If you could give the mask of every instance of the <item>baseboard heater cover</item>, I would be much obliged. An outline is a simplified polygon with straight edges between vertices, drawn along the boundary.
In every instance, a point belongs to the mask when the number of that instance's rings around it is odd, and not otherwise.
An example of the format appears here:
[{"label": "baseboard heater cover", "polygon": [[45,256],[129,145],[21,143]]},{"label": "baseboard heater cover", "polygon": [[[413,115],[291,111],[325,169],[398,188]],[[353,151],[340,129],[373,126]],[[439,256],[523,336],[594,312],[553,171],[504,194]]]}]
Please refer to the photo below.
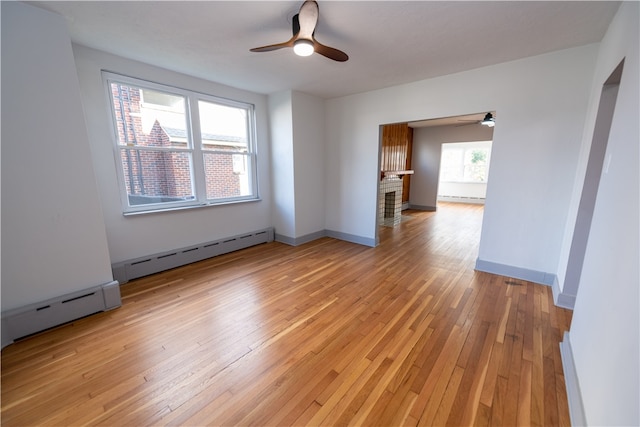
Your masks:
[{"label": "baseboard heater cover", "polygon": [[261,230],[237,235],[178,249],[112,264],[112,270],[115,280],[122,284],[134,279],[185,265],[260,244],[274,241],[274,228],[268,228]]},{"label": "baseboard heater cover", "polygon": [[476,204],[485,204],[486,198],[482,197],[464,196],[440,195],[438,195],[437,198],[438,201],[449,202],[458,202]]},{"label": "baseboard heater cover", "polygon": [[2,316],[2,347],[3,347],[18,339],[96,313],[113,309],[122,306],[118,281],[113,281],[105,284],[63,295],[58,297],[5,312]]}]

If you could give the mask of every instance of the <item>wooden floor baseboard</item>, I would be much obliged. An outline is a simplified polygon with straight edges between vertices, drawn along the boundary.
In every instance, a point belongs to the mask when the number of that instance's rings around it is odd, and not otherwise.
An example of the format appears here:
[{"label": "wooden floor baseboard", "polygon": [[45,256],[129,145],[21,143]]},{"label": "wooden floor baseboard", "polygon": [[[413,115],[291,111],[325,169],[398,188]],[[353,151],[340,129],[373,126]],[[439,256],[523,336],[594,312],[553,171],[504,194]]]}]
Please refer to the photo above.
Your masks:
[{"label": "wooden floor baseboard", "polygon": [[380,245],[373,248],[325,237],[296,247],[272,242],[136,280],[121,287],[123,306],[14,343],[2,351],[2,426],[23,425],[447,425],[570,425],[559,343],[570,322],[572,312],[554,306],[550,287],[474,270],[482,218],[482,206],[441,203],[437,212],[404,211],[413,218],[394,227],[379,228]]}]

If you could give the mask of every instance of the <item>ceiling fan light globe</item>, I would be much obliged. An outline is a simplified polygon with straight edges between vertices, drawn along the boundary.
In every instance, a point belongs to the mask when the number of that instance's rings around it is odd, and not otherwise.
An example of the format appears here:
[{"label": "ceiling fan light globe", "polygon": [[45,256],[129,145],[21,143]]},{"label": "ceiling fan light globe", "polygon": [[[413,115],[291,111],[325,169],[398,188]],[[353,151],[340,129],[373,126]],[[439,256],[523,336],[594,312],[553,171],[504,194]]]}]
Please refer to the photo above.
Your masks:
[{"label": "ceiling fan light globe", "polygon": [[299,56],[311,56],[314,52],[314,47],[312,42],[304,39],[300,39],[295,42],[293,48],[295,54]]}]

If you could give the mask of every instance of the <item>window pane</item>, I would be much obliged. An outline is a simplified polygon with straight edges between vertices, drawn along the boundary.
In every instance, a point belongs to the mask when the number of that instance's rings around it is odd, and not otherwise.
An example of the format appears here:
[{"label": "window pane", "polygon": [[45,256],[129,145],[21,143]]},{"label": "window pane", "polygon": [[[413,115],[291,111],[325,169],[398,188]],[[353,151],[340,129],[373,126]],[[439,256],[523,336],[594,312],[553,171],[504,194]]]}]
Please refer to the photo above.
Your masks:
[{"label": "window pane", "polygon": [[247,152],[248,146],[248,112],[246,109],[217,104],[210,102],[200,100],[198,103],[200,118],[202,145],[204,150]]},{"label": "window pane", "polygon": [[121,195],[124,213],[141,213],[170,208],[189,207],[231,203],[257,199],[256,164],[253,136],[254,122],[254,106],[243,102],[224,99],[187,90],[103,72],[106,88],[111,96],[116,150],[120,159],[118,167]]},{"label": "window pane", "polygon": [[485,182],[487,175],[487,162],[489,150],[482,148],[475,148],[465,150],[464,181],[477,182]]},{"label": "window pane", "polygon": [[441,166],[440,173],[440,180],[444,182],[476,182],[478,183],[487,182],[491,153],[492,141],[476,141],[478,142],[450,143],[446,143],[442,144]]},{"label": "window pane", "polygon": [[156,150],[142,150],[121,148],[121,158],[124,171],[125,184],[130,206],[146,204],[177,202],[194,199],[191,169],[191,154],[187,152],[172,152]]},{"label": "window pane", "polygon": [[248,172],[249,168],[248,164],[249,160],[248,156],[244,154],[208,153],[203,153],[204,159],[206,182],[206,195],[207,199],[221,199],[251,195],[252,191]]},{"label": "window pane", "polygon": [[462,180],[462,170],[463,150],[447,148],[443,146],[441,164],[441,181],[458,181]]},{"label": "window pane", "polygon": [[179,148],[189,148],[189,141],[187,129],[186,102],[184,97],[154,90],[145,89],[118,83],[111,83],[111,88],[118,140],[119,146],[133,146]]}]

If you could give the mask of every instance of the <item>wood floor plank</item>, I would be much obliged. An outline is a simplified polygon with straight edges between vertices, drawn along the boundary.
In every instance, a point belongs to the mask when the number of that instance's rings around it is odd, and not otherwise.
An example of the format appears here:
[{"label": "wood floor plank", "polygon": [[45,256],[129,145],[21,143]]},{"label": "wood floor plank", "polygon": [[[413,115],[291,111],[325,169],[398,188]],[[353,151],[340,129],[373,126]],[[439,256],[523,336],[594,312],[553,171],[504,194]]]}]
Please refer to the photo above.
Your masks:
[{"label": "wood floor plank", "polygon": [[338,373],[334,370],[330,370],[327,374],[316,380],[312,379],[308,384],[312,387],[308,389],[306,394],[301,394],[298,399],[290,401],[288,405],[286,404],[279,409],[278,414],[269,421],[274,425],[295,425],[295,421],[299,419],[304,413],[307,408],[312,404],[320,405],[313,399],[322,392],[327,387],[334,382],[338,375]]},{"label": "wood floor plank", "polygon": [[495,395],[492,403],[491,418],[493,425],[497,426],[514,425],[505,423],[505,404],[508,399],[513,399],[513,396],[507,396],[508,383],[508,379],[502,376],[498,376],[495,391]]},{"label": "wood floor plank", "polygon": [[487,371],[480,398],[480,403],[488,407],[492,407],[495,393],[495,389],[498,377],[498,370],[502,360],[504,352],[504,344],[496,342],[492,347],[489,364],[488,363]]},{"label": "wood floor plank", "polygon": [[450,380],[440,402],[432,420],[428,417],[421,418],[419,424],[422,425],[445,425],[447,420],[450,416],[452,408],[458,392],[465,370],[457,366],[456,366],[450,378]]},{"label": "wood floor plank", "polygon": [[[430,401],[441,399],[442,396],[433,394],[433,390],[437,387],[439,377],[443,374],[448,377],[455,368],[457,357],[450,357],[457,354],[462,347],[469,330],[462,330],[457,325],[453,325],[451,333],[446,337],[450,338],[442,345],[443,352],[438,354],[440,356],[432,363],[427,363],[429,375],[426,375],[421,388],[417,390],[412,389],[419,395],[411,409],[410,415],[416,419],[421,419],[425,409]],[[437,406],[437,402],[432,405]],[[425,371],[424,367],[421,372]],[[416,384],[416,379],[413,383]]]},{"label": "wood floor plank", "polygon": [[347,425],[395,426],[438,425],[570,425],[563,373],[558,343],[571,322],[571,312],[554,306],[551,288],[512,278],[474,271],[483,210],[481,205],[441,203],[436,212],[405,211],[399,226],[378,228],[380,244],[375,249],[326,237],[295,247],[271,242],[132,281],[121,287],[123,307],[64,325],[19,341],[2,350],[0,415],[4,426],[33,425]]},{"label": "wood floor plank", "polygon": [[477,415],[473,425],[477,427],[486,426],[491,426],[491,408],[481,403],[478,405]]},{"label": "wood floor plank", "polygon": [[518,402],[517,425],[522,426],[527,426],[531,425],[531,398],[532,390],[531,386],[532,378],[532,361],[524,360],[521,366],[520,386],[519,389]]},{"label": "wood floor plank", "polygon": [[394,391],[390,391],[393,395],[391,399],[386,405],[383,411],[378,418],[377,423],[382,426],[388,426],[405,425],[410,409],[415,401],[417,395],[409,390],[412,381],[419,369],[412,365],[409,371],[404,371],[401,384]]}]

